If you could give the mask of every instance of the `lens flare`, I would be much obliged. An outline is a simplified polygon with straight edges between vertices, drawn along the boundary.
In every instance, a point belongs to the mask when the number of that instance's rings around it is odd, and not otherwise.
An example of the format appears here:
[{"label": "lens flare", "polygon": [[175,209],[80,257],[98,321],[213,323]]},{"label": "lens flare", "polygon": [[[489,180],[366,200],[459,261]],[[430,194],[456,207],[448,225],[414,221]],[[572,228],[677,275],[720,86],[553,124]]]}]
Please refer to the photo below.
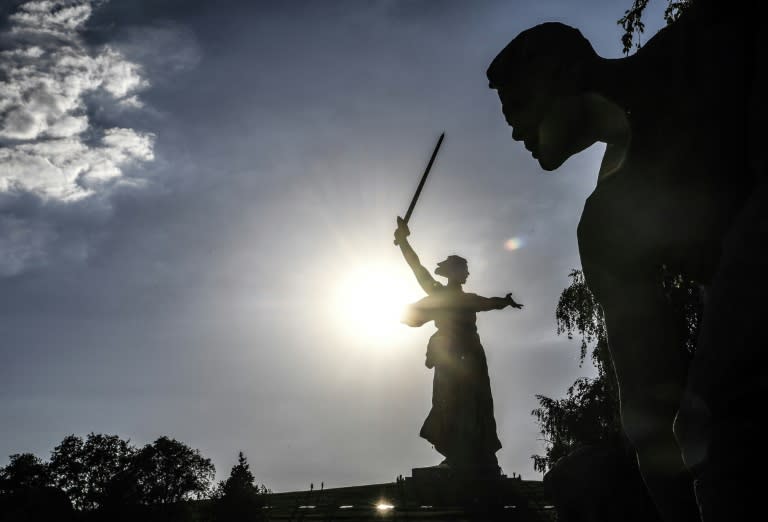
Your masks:
[{"label": "lens flare", "polygon": [[517,250],[521,248],[525,245],[525,241],[522,237],[516,236],[518,237],[512,237],[506,240],[504,244],[504,248],[509,251],[513,251]]}]

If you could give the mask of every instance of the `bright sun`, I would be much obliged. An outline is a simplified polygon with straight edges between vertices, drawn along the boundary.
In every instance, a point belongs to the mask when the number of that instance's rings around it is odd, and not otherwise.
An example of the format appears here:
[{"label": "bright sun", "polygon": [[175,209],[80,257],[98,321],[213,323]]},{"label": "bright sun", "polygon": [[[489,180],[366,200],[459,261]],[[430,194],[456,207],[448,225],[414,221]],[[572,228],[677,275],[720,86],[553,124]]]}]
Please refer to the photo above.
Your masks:
[{"label": "bright sun", "polygon": [[404,334],[408,329],[400,321],[405,306],[423,296],[409,273],[395,267],[381,264],[361,266],[349,272],[337,287],[336,302],[336,309],[345,331],[368,344],[387,344]]}]

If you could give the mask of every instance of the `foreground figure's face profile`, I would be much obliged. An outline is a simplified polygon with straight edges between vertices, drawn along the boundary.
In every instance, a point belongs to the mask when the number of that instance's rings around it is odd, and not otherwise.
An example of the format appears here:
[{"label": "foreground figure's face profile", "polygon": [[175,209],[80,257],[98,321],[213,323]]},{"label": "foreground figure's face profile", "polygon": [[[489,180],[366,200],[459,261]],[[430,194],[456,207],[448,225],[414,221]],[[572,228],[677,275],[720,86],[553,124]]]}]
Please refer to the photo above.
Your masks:
[{"label": "foreground figure's face profile", "polygon": [[550,171],[558,168],[571,156],[585,149],[600,139],[597,131],[591,123],[590,98],[583,79],[588,63],[597,57],[589,44],[577,30],[559,23],[547,23],[525,31],[516,37],[493,61],[488,70],[489,87],[497,91],[506,122],[513,128],[512,138],[523,143],[544,170]]}]

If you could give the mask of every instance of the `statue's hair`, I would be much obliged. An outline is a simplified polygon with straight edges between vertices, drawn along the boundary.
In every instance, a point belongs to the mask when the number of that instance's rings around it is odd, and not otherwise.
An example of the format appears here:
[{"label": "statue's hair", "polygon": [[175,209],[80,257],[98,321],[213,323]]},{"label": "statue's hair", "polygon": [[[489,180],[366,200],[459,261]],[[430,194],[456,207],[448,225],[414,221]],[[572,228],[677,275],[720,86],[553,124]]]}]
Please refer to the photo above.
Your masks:
[{"label": "statue's hair", "polygon": [[467,270],[468,268],[467,260],[460,256],[456,255],[450,255],[444,260],[437,263],[437,267],[434,272],[437,275],[449,277],[458,270]]},{"label": "statue's hair", "polygon": [[547,22],[528,29],[522,32],[511,41],[493,60],[487,71],[487,75],[491,88],[512,83],[517,75],[526,74],[526,68],[539,57],[556,57],[564,63],[583,62],[591,59],[597,56],[592,46],[579,30],[558,22]]}]

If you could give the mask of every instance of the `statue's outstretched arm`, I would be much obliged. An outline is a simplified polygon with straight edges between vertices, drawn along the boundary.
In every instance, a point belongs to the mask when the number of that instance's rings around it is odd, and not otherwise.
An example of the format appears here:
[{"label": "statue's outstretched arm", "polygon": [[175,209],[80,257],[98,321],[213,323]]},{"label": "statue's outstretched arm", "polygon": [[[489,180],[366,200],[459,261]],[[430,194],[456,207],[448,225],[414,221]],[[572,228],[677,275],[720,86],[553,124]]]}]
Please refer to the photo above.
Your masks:
[{"label": "statue's outstretched arm", "polygon": [[470,306],[477,312],[502,309],[508,306],[519,309],[523,308],[523,305],[515,301],[510,292],[504,297],[485,297],[472,294],[467,294]]},{"label": "statue's outstretched arm", "polygon": [[434,279],[426,268],[421,264],[417,255],[408,242],[407,237],[410,233],[407,225],[403,219],[399,217],[397,219],[398,227],[395,233],[395,242],[400,248],[404,258],[412,270],[419,284],[426,293],[431,295],[434,291],[442,286],[441,284]]}]

